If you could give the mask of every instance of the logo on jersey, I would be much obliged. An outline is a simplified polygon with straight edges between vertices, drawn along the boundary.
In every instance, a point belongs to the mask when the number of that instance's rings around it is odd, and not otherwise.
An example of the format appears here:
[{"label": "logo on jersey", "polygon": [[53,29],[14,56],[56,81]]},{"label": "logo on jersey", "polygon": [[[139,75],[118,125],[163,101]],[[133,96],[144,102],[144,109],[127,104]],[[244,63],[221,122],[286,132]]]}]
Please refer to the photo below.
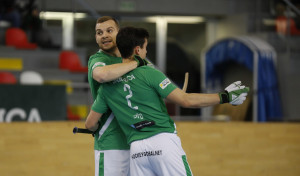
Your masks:
[{"label": "logo on jersey", "polygon": [[126,82],[134,80],[135,78],[133,74],[123,77],[120,77],[114,81],[113,80],[113,84],[121,82]]},{"label": "logo on jersey", "polygon": [[171,82],[167,77],[166,79],[162,81],[159,85],[162,89],[165,89]]},{"label": "logo on jersey", "polygon": [[154,151],[148,151],[131,154],[133,155],[131,156],[133,160],[134,159],[144,157],[150,157],[155,156],[162,155],[162,150],[158,150]]},{"label": "logo on jersey", "polygon": [[232,100],[236,99],[238,97],[236,95],[232,94]]},{"label": "logo on jersey", "polygon": [[96,67],[100,65],[100,66],[104,66],[107,65],[103,62],[97,62],[93,65],[92,70]]},{"label": "logo on jersey", "polygon": [[141,113],[137,113],[132,117],[135,119],[143,119],[143,115]]}]

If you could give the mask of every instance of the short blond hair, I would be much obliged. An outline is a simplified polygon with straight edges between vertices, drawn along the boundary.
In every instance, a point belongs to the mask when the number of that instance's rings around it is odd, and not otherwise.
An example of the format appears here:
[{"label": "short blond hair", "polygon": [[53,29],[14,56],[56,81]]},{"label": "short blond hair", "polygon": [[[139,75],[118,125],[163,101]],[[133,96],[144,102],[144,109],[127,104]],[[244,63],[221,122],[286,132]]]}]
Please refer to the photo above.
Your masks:
[{"label": "short blond hair", "polygon": [[110,16],[103,16],[99,18],[98,18],[96,23],[99,24],[97,23],[102,23],[107,21],[112,20],[114,21],[118,29],[120,28],[120,26],[118,20]]}]

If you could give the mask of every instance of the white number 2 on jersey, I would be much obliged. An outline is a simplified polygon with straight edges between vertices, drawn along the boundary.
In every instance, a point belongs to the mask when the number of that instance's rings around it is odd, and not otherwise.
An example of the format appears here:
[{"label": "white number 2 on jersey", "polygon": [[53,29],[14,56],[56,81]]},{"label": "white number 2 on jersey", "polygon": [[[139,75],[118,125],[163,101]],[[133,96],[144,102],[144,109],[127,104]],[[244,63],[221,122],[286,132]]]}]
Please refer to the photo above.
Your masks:
[{"label": "white number 2 on jersey", "polygon": [[124,91],[127,91],[128,89],[129,95],[126,96],[127,102],[129,107],[135,110],[138,110],[138,106],[136,106],[132,107],[131,101],[129,100],[133,95],[129,85],[128,84],[124,84]]}]

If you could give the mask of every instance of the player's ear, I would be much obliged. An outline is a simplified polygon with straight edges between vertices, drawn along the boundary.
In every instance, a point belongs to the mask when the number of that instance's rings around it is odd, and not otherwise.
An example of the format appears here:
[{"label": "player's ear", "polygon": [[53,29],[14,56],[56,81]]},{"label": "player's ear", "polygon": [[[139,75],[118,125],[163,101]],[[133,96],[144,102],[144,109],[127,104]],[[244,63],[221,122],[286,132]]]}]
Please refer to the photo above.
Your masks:
[{"label": "player's ear", "polygon": [[135,54],[134,52],[135,55],[139,55],[140,50],[140,46],[136,46],[134,50]]}]

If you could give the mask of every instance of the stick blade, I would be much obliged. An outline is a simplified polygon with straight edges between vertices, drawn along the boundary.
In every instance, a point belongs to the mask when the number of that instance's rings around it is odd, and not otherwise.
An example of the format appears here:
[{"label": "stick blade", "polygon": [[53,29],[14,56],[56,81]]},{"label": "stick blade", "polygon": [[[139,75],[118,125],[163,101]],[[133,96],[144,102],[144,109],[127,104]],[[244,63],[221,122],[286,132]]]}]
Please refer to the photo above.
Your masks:
[{"label": "stick blade", "polygon": [[186,92],[188,84],[189,76],[189,72],[186,72],[185,75],[184,84],[182,89],[185,93]]}]

